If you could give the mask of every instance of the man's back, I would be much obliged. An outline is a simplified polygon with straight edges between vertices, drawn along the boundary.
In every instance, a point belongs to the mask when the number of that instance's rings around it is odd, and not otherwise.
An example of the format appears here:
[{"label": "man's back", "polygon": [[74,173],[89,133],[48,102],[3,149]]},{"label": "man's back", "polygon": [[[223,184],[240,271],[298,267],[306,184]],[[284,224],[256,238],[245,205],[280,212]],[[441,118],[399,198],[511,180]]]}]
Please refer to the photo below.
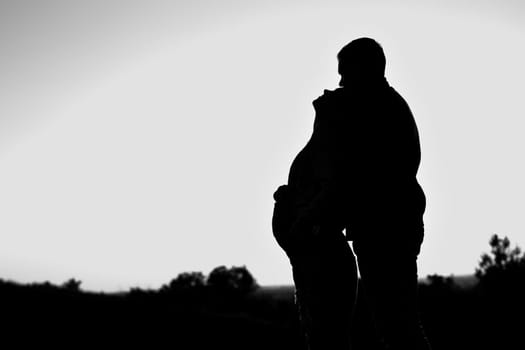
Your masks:
[{"label": "man's back", "polygon": [[355,86],[325,92],[317,103],[316,127],[314,131],[314,135],[334,164],[335,191],[342,194],[333,207],[346,206],[348,227],[359,228],[370,225],[395,224],[406,226],[423,226],[422,217],[425,207],[425,197],[416,177],[421,157],[418,131],[411,111],[404,99],[384,80],[379,84],[362,88]]},{"label": "man's back", "polygon": [[416,178],[421,156],[418,132],[412,113],[403,98],[386,84],[373,90],[360,92],[350,100],[347,131],[349,166],[348,170],[351,174],[350,194],[351,202],[356,204],[350,211],[355,214],[350,223],[355,222],[355,225],[369,225],[371,221],[380,224],[376,219],[380,216],[382,222],[405,224],[412,223],[422,226],[422,217],[425,207],[425,198]]}]

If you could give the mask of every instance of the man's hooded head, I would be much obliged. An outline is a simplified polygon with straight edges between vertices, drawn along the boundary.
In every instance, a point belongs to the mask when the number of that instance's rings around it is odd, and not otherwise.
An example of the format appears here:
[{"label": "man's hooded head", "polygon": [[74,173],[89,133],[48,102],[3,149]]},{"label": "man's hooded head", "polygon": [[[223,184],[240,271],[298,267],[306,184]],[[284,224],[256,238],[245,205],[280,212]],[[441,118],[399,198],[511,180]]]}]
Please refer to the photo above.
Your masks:
[{"label": "man's hooded head", "polygon": [[338,71],[341,76],[340,86],[359,85],[369,85],[375,82],[383,81],[385,72],[386,60],[383,49],[379,43],[372,39],[364,37],[352,41],[341,49],[337,56],[338,60]]}]

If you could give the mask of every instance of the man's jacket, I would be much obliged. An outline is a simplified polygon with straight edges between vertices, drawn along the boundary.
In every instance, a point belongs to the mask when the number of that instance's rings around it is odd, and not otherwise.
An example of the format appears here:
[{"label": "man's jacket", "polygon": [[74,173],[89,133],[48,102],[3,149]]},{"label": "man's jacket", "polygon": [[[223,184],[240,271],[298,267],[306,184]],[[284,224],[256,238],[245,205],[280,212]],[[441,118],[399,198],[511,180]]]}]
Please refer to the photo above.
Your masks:
[{"label": "man's jacket", "polygon": [[384,80],[381,83],[366,87],[341,88],[334,91],[328,91],[313,103],[316,110],[316,120],[312,140],[321,150],[317,153],[325,156],[331,170],[332,178],[326,182],[323,199],[319,201],[318,212],[334,212],[340,214],[343,207],[342,219],[350,230],[357,232],[374,228],[386,228],[396,226],[411,228],[422,228],[426,202],[424,194],[416,178],[421,158],[419,135],[414,118],[409,107],[403,98]]}]

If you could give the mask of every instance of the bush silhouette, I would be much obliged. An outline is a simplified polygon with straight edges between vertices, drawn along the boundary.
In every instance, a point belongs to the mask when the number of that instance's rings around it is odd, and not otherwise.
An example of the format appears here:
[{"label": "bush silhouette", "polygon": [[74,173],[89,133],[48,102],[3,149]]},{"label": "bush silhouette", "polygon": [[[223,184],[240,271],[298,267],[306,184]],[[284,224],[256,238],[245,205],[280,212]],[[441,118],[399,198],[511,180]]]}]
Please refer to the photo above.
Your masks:
[{"label": "bush silhouette", "polygon": [[80,285],[83,283],[79,280],[77,280],[73,278],[71,278],[62,284],[62,288],[69,291],[76,292],[80,291]]}]

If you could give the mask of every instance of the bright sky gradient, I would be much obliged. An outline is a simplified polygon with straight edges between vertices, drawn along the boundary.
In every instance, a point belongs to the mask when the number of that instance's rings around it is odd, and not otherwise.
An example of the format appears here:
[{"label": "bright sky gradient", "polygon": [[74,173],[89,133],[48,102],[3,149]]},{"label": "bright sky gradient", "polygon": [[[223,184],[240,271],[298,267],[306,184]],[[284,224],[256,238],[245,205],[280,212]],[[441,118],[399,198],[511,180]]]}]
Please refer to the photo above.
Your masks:
[{"label": "bright sky gradient", "polygon": [[422,144],[422,163],[418,177],[427,195],[426,237],[419,263],[421,275],[472,273],[493,232],[508,236],[513,242],[525,248],[525,175],[524,158],[525,4],[521,1],[283,1],[265,2],[244,0],[208,1],[0,1],[0,245],[0,277],[24,282],[49,280],[58,284],[71,277],[81,279],[85,289],[114,291],[136,286],[156,288],[181,272],[195,270],[207,273],[218,265],[246,265],[260,284],[292,284],[289,263],[273,239],[270,226],[274,189],[285,182],[289,165],[311,134],[314,113],[311,103],[326,88],[337,87],[336,53],[344,44],[360,36],[373,37],[383,45],[387,58],[387,79],[409,102],[419,126]]}]

